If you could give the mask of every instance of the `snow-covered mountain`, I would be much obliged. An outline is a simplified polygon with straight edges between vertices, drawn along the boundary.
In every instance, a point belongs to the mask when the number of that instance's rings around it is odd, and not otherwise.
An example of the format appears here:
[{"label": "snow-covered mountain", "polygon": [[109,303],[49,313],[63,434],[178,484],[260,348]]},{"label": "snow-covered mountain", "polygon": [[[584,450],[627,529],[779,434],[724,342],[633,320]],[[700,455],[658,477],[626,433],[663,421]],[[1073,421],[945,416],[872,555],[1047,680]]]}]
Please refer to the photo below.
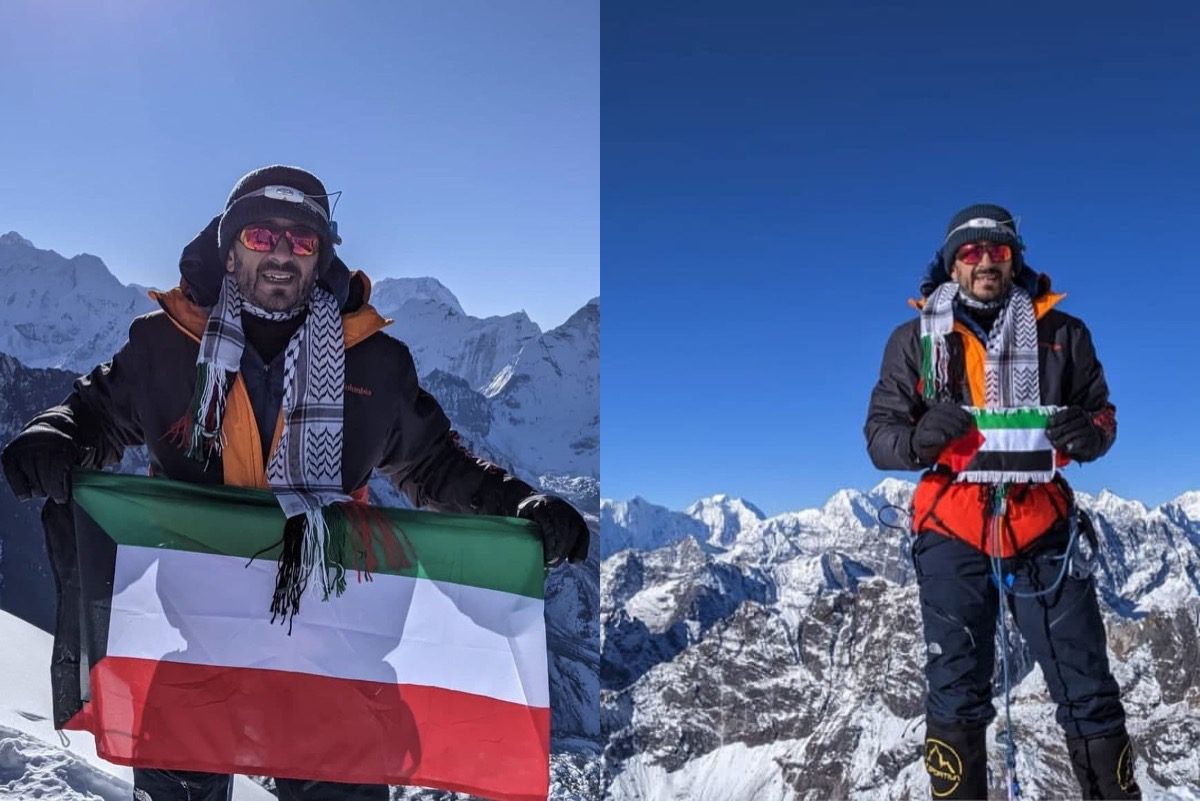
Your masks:
[{"label": "snow-covered mountain", "polygon": [[[396,319],[388,332],[406,341],[414,353],[424,386],[442,401],[452,422],[473,452],[496,461],[530,483],[568,498],[584,512],[597,542],[599,497],[598,396],[599,303],[593,299],[561,327],[544,333],[522,313],[482,320],[467,316],[452,293],[433,278],[380,280],[370,298],[384,315]],[[36,337],[0,339],[0,446],[33,414],[60,401],[68,392],[74,372],[29,369],[23,358],[84,371],[109,358],[124,340],[131,318],[151,309],[151,303],[126,307],[111,298],[144,297],[144,291],[122,286],[94,256],[66,260],[52,252],[39,250],[15,233],[0,238],[0,273],[14,289],[8,306],[0,293],[0,337],[16,323],[37,321]],[[558,569],[547,577],[546,598],[552,718],[551,797],[558,799],[594,798],[601,780],[598,698],[599,635],[597,547],[585,564]],[[48,629],[52,624],[54,586],[44,554],[37,504],[16,502],[4,481],[0,486],[0,605]],[[370,482],[374,501],[387,505],[406,505],[387,480],[377,477]],[[121,469],[144,473],[147,460],[140,449],[129,451]],[[30,667],[48,684],[47,660]],[[452,798],[452,794],[419,795],[406,790],[401,797]],[[0,789],[5,782],[4,752],[0,749]],[[62,297],[51,296],[51,287],[70,287]],[[17,359],[2,354],[9,345]],[[15,610],[14,597],[26,605]]]},{"label": "snow-covered mountain", "polygon": [[[761,519],[746,502],[717,495],[678,513],[640,500],[601,503],[602,569],[602,726],[607,736],[608,797],[615,799],[927,799],[928,785],[922,763],[924,651],[916,589],[907,547],[904,529],[913,485],[890,478],[868,492],[840,490],[822,507]],[[1200,634],[1200,494],[1190,493],[1153,509],[1108,493],[1078,498],[1095,522],[1101,540],[1095,571],[1107,622],[1110,653],[1140,757],[1137,776],[1148,798],[1200,799]],[[1016,635],[1008,645],[1015,676],[1013,714],[1023,798],[1078,797],[1044,680]],[[992,766],[1003,766],[1002,746],[995,740],[1003,715],[988,733]],[[997,769],[992,793],[1004,794]]]},{"label": "snow-covered mountain", "polygon": [[133,318],[155,307],[143,290],[122,285],[95,255],[81,254],[68,259],[51,250],[39,249],[14,231],[0,237],[0,351],[15,357],[29,367],[58,367],[82,373],[109,359],[127,337],[129,323]]},{"label": "snow-covered mountain", "polygon": [[394,320],[388,331],[409,344],[421,377],[438,370],[462,377],[472,389],[483,390],[504,367],[517,357],[523,347],[542,335],[541,329],[523,312],[480,319],[466,314],[455,296],[435,278],[385,278],[372,287],[371,302],[382,315]]},{"label": "snow-covered mountain", "polygon": [[582,475],[599,476],[600,423],[598,402],[600,389],[599,363],[600,299],[594,298],[572,315],[565,323],[530,342],[496,375],[484,391],[494,410],[494,420],[489,439],[498,451],[510,454],[532,474]]},{"label": "snow-covered mountain", "polygon": [[703,522],[685,513],[675,512],[638,497],[626,502],[616,502],[605,499],[601,501],[601,535],[600,550],[602,559],[628,548],[651,550],[687,538],[705,543],[710,532]]},{"label": "snow-covered mountain", "polygon": [[731,544],[742,530],[754,526],[766,517],[757,507],[743,500],[722,494],[718,494],[709,498],[702,499],[687,508],[686,515],[699,521],[706,526],[710,533],[706,541],[709,546],[716,548],[724,548]]}]

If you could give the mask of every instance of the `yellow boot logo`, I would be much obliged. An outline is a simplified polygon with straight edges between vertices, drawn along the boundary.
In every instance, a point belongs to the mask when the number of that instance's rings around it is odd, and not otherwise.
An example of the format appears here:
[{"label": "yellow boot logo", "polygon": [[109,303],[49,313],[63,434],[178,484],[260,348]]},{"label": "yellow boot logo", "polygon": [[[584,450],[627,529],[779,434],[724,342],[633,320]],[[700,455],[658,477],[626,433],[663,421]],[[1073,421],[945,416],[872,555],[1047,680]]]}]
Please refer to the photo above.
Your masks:
[{"label": "yellow boot logo", "polygon": [[961,783],[963,768],[961,757],[953,747],[943,741],[933,738],[926,738],[925,767],[931,778],[931,793],[936,798],[943,798],[953,793]]},{"label": "yellow boot logo", "polygon": [[1131,743],[1127,742],[1118,759],[1116,770],[1116,776],[1119,787],[1123,790],[1128,792],[1134,784],[1133,757],[1133,753],[1131,747]]}]

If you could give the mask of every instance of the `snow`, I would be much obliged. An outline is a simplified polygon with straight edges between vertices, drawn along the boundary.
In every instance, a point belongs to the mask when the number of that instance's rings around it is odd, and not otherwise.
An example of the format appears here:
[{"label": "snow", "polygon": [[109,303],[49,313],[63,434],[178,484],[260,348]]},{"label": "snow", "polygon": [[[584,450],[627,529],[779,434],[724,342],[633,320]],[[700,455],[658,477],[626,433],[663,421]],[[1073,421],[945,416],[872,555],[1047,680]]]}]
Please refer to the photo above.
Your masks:
[{"label": "snow", "polygon": [[[68,742],[65,746],[53,727],[49,672],[53,637],[0,610],[0,676],[4,677],[4,688],[0,698],[0,799],[46,799],[54,801],[88,801],[98,798],[104,801],[127,801],[132,795],[132,769],[105,761],[96,754],[92,735],[81,732],[63,733]],[[234,782],[234,798],[243,801],[270,801],[275,796],[243,775]]]},{"label": "snow", "polygon": [[1193,491],[1184,493],[1170,503],[1178,508],[1183,514],[1193,520],[1200,521],[1200,491]]},{"label": "snow", "polygon": [[524,346],[542,335],[541,329],[522,312],[480,319],[466,314],[452,292],[433,278],[384,279],[374,285],[369,300],[381,315],[394,321],[386,331],[409,345],[420,376],[426,376],[437,369],[462,377],[475,390],[482,391],[504,367],[516,357]]},{"label": "snow", "polygon": [[630,615],[644,622],[652,633],[659,633],[666,630],[673,621],[676,597],[680,589],[679,582],[673,581],[650,586],[635,594],[626,604],[626,608]]},{"label": "snow", "polygon": [[755,506],[739,498],[734,498],[724,494],[717,494],[709,498],[701,499],[687,508],[686,514],[703,523],[711,532],[707,540],[708,544],[715,547],[725,547],[733,543],[742,531],[752,528],[765,519],[765,515]]},{"label": "snow", "polygon": [[466,315],[455,295],[439,281],[431,277],[386,278],[373,285],[370,298],[371,303],[381,309],[398,309],[410,301],[416,301],[421,304],[431,302],[445,307],[460,315]]},{"label": "snow", "polygon": [[740,798],[762,801],[788,801],[794,797],[783,777],[777,757],[792,750],[794,743],[786,741],[750,748],[740,742],[719,748],[688,763],[686,767],[676,772],[669,772],[641,757],[634,757],[623,772],[617,776],[608,794],[612,798],[628,798],[643,801],[672,801],[676,799],[692,801],[733,801]]},{"label": "snow", "polygon": [[626,502],[617,502],[601,499],[601,557],[605,558],[627,548],[652,550],[686,538],[691,538],[701,543],[707,539],[709,530],[704,524],[685,513],[675,512],[636,497]]},{"label": "snow", "polygon": [[487,440],[498,450],[510,456],[530,474],[557,473],[599,476],[599,340],[600,310],[598,304],[589,303],[577,311],[562,325],[527,343],[482,392],[492,405],[494,420]]}]

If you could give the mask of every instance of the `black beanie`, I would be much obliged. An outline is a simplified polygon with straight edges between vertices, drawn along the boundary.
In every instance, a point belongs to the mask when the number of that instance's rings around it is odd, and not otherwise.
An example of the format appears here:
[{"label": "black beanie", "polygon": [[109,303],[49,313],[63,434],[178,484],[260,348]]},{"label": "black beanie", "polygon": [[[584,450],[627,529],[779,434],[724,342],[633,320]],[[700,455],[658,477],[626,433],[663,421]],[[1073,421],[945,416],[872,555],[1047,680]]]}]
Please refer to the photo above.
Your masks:
[{"label": "black beanie", "polygon": [[[249,172],[239,180],[228,197],[218,230],[218,252],[223,265],[238,234],[247,225],[274,217],[288,218],[313,229],[320,237],[321,243],[317,265],[317,275],[322,274],[333,259],[334,245],[339,242],[332,224],[327,192],[321,181],[311,173],[295,167],[272,165]],[[271,186],[270,194],[251,194]]]},{"label": "black beanie", "polygon": [[947,227],[946,236],[941,248],[941,256],[944,267],[948,274],[954,264],[957,251],[963,244],[980,241],[987,241],[1011,245],[1013,252],[1013,264],[1014,274],[1019,271],[1023,263],[1022,250],[1023,246],[1017,230],[1017,224],[1011,213],[1001,206],[990,204],[978,204],[964,208],[953,216]]}]

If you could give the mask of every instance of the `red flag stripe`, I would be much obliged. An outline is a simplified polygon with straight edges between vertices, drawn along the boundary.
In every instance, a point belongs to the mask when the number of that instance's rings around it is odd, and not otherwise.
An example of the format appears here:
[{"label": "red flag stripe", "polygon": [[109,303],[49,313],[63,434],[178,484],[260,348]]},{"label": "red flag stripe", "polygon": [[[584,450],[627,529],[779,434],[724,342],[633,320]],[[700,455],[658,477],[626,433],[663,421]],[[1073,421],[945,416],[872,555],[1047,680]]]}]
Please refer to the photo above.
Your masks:
[{"label": "red flag stripe", "polygon": [[502,801],[531,801],[548,796],[550,710],[434,687],[366,682],[271,670],[220,667],[109,656],[91,669],[92,701],[65,726],[70,729],[91,731],[97,737],[97,752],[107,760],[124,765],[360,783],[411,784],[476,794]]}]

